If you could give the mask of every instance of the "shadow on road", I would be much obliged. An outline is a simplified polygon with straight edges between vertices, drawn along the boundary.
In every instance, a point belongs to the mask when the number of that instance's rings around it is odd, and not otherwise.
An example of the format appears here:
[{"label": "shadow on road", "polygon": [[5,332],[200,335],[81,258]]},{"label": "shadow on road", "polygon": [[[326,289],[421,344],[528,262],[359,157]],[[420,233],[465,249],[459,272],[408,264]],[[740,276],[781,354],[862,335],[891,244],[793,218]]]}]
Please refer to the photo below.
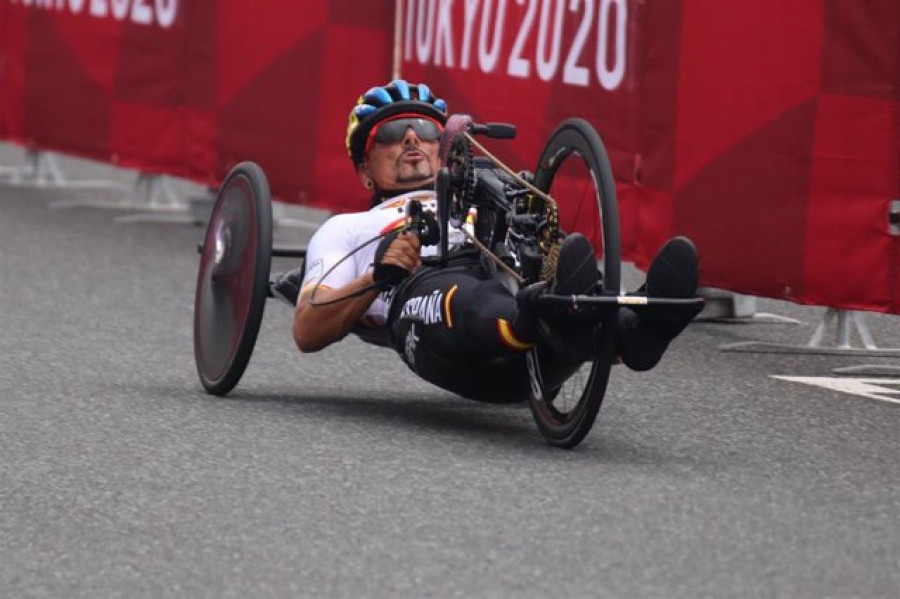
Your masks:
[{"label": "shadow on road", "polygon": [[294,393],[237,391],[225,397],[201,396],[215,402],[246,402],[258,407],[268,405],[282,409],[286,406],[300,417],[330,422],[341,421],[391,429],[426,430],[428,434],[436,434],[447,440],[463,440],[475,447],[484,446],[521,452],[531,459],[571,463],[589,461],[596,464],[617,465],[642,465],[663,471],[674,466],[707,469],[715,465],[698,463],[698,456],[669,453],[663,447],[647,445],[603,422],[603,411],[593,430],[581,445],[573,450],[559,449],[546,444],[537,429],[526,403],[494,404],[475,402],[445,394],[429,397],[406,391],[389,397],[355,397],[344,394],[324,395],[320,392],[302,396]]},{"label": "shadow on road", "polygon": [[526,403],[504,404],[489,404],[475,402],[444,395],[429,397],[407,392],[385,397],[355,397],[344,394],[322,395],[272,394],[240,391],[221,399],[228,401],[261,401],[290,406],[304,416],[320,419],[347,418],[379,425],[390,425],[405,424],[427,428],[445,433],[470,437],[485,435],[510,439],[518,438],[524,443],[531,443],[540,439],[531,419]]}]

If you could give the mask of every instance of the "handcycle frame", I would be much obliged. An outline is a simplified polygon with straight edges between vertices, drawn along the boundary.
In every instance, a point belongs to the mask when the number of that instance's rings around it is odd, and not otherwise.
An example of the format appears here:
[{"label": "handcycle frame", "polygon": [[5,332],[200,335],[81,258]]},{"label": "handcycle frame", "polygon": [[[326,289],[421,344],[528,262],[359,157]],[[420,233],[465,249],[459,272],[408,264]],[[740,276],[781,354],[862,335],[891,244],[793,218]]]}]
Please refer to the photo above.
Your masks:
[{"label": "handcycle frame", "polygon": [[[269,187],[262,169],[246,161],[233,168],[219,190],[203,243],[197,247],[201,256],[195,298],[194,339],[197,370],[203,386],[210,394],[225,395],[239,382],[252,354],[267,298],[274,297],[268,281],[271,257],[306,258],[306,248],[273,246]],[[559,126],[543,150],[534,182],[525,181],[487,153],[490,158],[536,195],[549,190],[559,165],[571,154],[583,156],[593,182],[602,224],[603,272],[596,293],[580,295],[543,294],[537,299],[540,308],[588,323],[597,331],[588,382],[572,410],[561,410],[555,403],[562,387],[545,388],[542,378],[539,345],[530,350],[527,357],[531,394],[528,400],[539,429],[550,444],[567,448],[576,446],[591,429],[604,396],[610,368],[615,359],[614,334],[617,311],[624,305],[638,312],[659,309],[694,309],[704,301],[699,298],[662,298],[621,294],[618,216],[614,182],[603,144],[595,130],[582,119],[569,119]],[[514,138],[516,128],[502,124],[476,125],[468,115],[451,115],[441,139],[442,164],[436,184],[440,236],[438,259],[423,260],[428,266],[445,267],[449,256],[448,240],[451,223],[459,226],[459,212],[470,207],[459,199],[465,196],[463,187],[474,175],[471,147],[474,134],[497,138]],[[479,218],[490,210],[504,236],[513,205],[478,206]],[[447,157],[453,147],[469,152],[455,162],[456,173],[450,172],[454,162]],[[472,241],[502,266],[502,261],[474,236]],[[526,282],[507,265],[505,269],[513,272],[513,285]]]}]

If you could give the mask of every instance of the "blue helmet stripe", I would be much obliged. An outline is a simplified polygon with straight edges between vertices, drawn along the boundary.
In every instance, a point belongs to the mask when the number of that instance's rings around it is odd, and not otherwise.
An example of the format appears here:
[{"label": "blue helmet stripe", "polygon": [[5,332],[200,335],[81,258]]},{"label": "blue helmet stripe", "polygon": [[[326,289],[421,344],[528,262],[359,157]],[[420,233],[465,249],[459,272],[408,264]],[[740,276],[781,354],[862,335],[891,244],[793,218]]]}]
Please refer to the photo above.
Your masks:
[{"label": "blue helmet stripe", "polygon": [[406,80],[401,79],[397,79],[391,82],[395,88],[400,96],[402,100],[410,100],[410,89],[408,84]]},{"label": "blue helmet stripe", "polygon": [[373,106],[368,104],[362,104],[355,107],[354,111],[357,117],[361,119],[374,112],[377,109]]},{"label": "blue helmet stripe", "polygon": [[367,91],[364,97],[365,102],[375,105],[382,105],[390,103],[393,101],[389,93],[383,87],[374,87]]}]

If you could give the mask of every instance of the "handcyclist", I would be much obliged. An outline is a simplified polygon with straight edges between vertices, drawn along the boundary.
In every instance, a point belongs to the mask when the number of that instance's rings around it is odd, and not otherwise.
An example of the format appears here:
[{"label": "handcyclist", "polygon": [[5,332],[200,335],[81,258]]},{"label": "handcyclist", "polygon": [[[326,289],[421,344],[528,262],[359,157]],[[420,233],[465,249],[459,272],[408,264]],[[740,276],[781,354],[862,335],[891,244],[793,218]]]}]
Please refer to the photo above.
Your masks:
[{"label": "handcyclist", "polygon": [[[312,237],[307,250],[304,279],[299,281],[299,269],[274,277],[272,292],[296,304],[292,333],[300,352],[316,352],[352,333],[369,342],[393,347],[416,374],[436,385],[466,397],[496,401],[522,399],[529,388],[523,354],[536,343],[549,359],[542,360],[543,379],[558,385],[591,356],[592,329],[540,314],[536,299],[543,293],[566,295],[590,293],[599,279],[594,249],[583,235],[572,233],[563,240],[552,281],[524,287],[514,294],[494,275],[491,268],[458,228],[450,231],[451,258],[447,267],[423,267],[422,257],[435,255],[436,247],[424,245],[417,234],[401,231],[410,201],[420,202],[426,213],[437,213],[435,183],[439,168],[439,139],[448,116],[446,102],[436,97],[427,86],[394,79],[390,84],[371,88],[359,97],[349,116],[346,145],[360,183],[373,194],[369,211],[332,216]],[[647,370],[656,365],[672,339],[684,329],[694,314],[640,315],[625,307],[620,309],[616,348],[622,362],[634,370]],[[650,296],[682,298],[695,296],[699,262],[692,242],[679,236],[666,243],[651,263],[643,292]],[[475,193],[495,193],[501,183],[498,172],[486,169],[479,175]]]}]

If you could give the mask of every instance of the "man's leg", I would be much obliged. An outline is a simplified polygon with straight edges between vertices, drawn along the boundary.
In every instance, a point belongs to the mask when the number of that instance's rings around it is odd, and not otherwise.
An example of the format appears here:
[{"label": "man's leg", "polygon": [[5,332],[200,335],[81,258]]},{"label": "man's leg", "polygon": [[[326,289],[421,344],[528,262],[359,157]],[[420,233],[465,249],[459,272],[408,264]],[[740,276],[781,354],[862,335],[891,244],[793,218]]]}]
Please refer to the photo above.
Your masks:
[{"label": "man's leg", "polygon": [[[638,313],[628,308],[620,308],[618,338],[620,355],[626,366],[637,371],[647,371],[657,364],[671,341],[680,334],[701,309],[678,307]],[[642,291],[650,297],[675,298],[694,298],[697,292],[699,267],[696,248],[687,237],[676,237],[669,240],[659,251],[652,261],[647,274],[647,279]]]},{"label": "man's leg", "polygon": [[301,280],[303,272],[303,267],[299,266],[287,272],[272,273],[270,276],[269,289],[272,296],[282,300],[294,306],[296,306],[301,288]]},{"label": "man's leg", "polygon": [[523,398],[527,382],[524,360],[519,357],[531,343],[509,324],[516,318],[515,300],[499,282],[489,278],[478,265],[464,268],[429,269],[398,287],[393,298],[389,323],[393,346],[408,366],[422,378],[446,390],[474,399],[494,401],[509,401]]},{"label": "man's leg", "polygon": [[537,298],[544,293],[564,296],[590,294],[594,291],[599,279],[596,256],[593,248],[585,237],[577,232],[565,237],[558,256],[555,276],[549,284],[537,283],[521,290],[516,296],[521,321],[530,323],[533,328],[532,337],[536,337],[550,348],[557,359],[569,364],[582,363],[590,358],[593,348],[595,335],[593,327],[581,320],[548,316],[541,316],[537,304]]},{"label": "man's leg", "polygon": [[[518,301],[499,281],[490,278],[479,266],[463,269],[435,269],[417,276],[399,288],[392,304],[390,324],[395,348],[414,371],[434,384],[469,397],[474,397],[484,388],[493,394],[510,389],[520,399],[527,390],[527,376],[524,366],[524,353],[536,343],[548,344],[545,328],[549,329],[558,347],[549,346],[556,359],[546,360],[555,374],[554,379],[564,376],[551,362],[564,362],[569,372],[587,358],[593,338],[590,329],[571,323],[541,324],[523,300]],[[583,236],[573,235],[566,239],[560,251],[557,274],[549,288],[563,295],[589,293],[596,284],[598,275],[593,249]],[[580,338],[588,351],[578,350]]]},{"label": "man's leg", "polygon": [[[564,363],[582,362],[589,358],[593,340],[592,329],[579,322],[554,321],[539,317],[535,300],[545,291],[561,295],[587,293],[592,285],[587,270],[596,268],[593,252],[585,238],[577,234],[567,236],[564,245],[571,245],[571,252],[558,265],[558,277],[550,287],[537,284],[520,291],[517,299],[522,313],[530,314],[536,325],[537,334],[554,352],[558,360]],[[699,312],[700,308],[674,307],[639,313],[623,306],[619,311],[617,338],[618,352],[624,364],[633,370],[642,371],[651,369],[658,363],[669,344]],[[639,291],[651,297],[672,298],[695,298],[698,282],[698,259],[696,249],[691,241],[685,237],[675,237],[667,242],[658,252],[649,268],[646,282]]]}]

